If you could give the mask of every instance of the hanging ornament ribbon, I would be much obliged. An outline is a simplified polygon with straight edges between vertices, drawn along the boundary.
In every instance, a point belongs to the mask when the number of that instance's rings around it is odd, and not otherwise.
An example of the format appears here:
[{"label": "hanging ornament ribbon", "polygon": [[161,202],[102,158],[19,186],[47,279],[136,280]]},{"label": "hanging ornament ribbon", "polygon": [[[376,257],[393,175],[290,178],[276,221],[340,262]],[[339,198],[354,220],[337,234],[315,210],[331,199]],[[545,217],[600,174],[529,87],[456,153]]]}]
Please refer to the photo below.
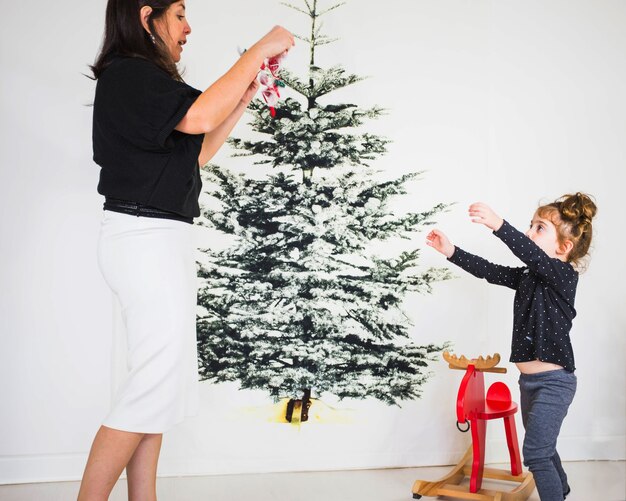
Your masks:
[{"label": "hanging ornament ribbon", "polygon": [[270,110],[271,117],[275,117],[276,113],[275,108],[280,97],[279,88],[285,86],[284,82],[279,77],[281,62],[283,57],[282,55],[266,59],[262,65],[257,77],[262,87],[262,95]]},{"label": "hanging ornament ribbon", "polygon": [[[271,116],[275,118],[276,112],[275,108],[280,97],[279,88],[285,87],[285,83],[279,78],[279,74],[283,57],[284,59],[284,54],[265,59],[261,66],[259,73],[257,75],[257,79],[262,88],[261,93],[265,101],[269,108]],[[238,49],[239,54],[242,55],[246,50]]]}]

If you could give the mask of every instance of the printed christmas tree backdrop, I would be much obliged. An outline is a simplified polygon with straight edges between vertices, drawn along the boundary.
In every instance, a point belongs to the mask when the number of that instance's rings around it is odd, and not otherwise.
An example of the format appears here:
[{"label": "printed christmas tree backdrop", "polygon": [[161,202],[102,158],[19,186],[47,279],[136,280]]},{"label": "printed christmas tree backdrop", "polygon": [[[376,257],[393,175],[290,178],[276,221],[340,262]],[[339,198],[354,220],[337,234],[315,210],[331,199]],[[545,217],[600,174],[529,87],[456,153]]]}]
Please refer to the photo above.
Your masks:
[{"label": "printed christmas tree backdrop", "polygon": [[284,69],[279,75],[294,96],[279,101],[273,118],[266,103],[259,99],[251,103],[252,129],[265,139],[229,141],[242,158],[255,157],[249,164],[271,164],[275,171],[261,180],[213,166],[205,167],[205,192],[216,200],[218,208],[203,208],[204,223],[232,237],[234,243],[224,250],[205,250],[199,273],[203,283],[199,293],[198,344],[201,379],[215,382],[236,381],[242,389],[264,389],[273,399],[289,398],[284,421],[306,422],[312,398],[327,393],[343,398],[374,398],[391,405],[417,398],[428,376],[428,364],[445,346],[415,343],[412,337],[424,335],[418,331],[409,335],[412,322],[402,307],[409,292],[431,293],[431,283],[449,278],[447,270],[438,268],[418,269],[419,250],[405,251],[384,257],[373,253],[374,244],[413,237],[447,206],[443,202],[424,212],[393,213],[390,202],[406,194],[406,184],[420,174],[416,172],[388,181],[371,164],[385,153],[388,139],[359,131],[367,119],[381,118],[383,108],[362,109],[351,103],[330,103],[330,93],[363,80],[338,65],[325,69],[317,65],[316,49],[334,41],[321,33],[320,18],[342,5],[338,4],[322,9],[317,0],[304,0],[302,5],[285,5],[306,15],[311,23],[308,37],[298,37],[310,46],[309,72],[305,80]]}]

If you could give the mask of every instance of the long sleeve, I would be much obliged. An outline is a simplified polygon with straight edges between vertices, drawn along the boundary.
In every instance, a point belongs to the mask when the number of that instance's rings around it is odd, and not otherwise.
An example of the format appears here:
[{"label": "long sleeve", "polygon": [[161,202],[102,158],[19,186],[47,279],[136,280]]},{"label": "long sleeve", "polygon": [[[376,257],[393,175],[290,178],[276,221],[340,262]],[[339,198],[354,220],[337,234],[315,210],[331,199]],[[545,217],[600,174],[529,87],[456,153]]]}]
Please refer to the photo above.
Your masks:
[{"label": "long sleeve", "polygon": [[480,257],[468,253],[457,247],[449,260],[478,278],[482,278],[494,284],[507,286],[516,290],[513,309],[513,330],[510,362],[523,362],[539,360],[563,366],[568,371],[575,371],[575,362],[569,334],[576,312],[574,304],[578,274],[570,264],[551,258],[531,240],[504,221],[503,226],[495,233],[526,266],[515,268],[494,264]]},{"label": "long sleeve", "polygon": [[493,284],[505,286],[516,290],[522,277],[524,268],[520,267],[509,267],[492,263],[480,257],[467,252],[456,246],[454,253],[448,260],[466,271],[479,278],[484,279]]},{"label": "long sleeve", "polygon": [[514,255],[527,265],[529,269],[541,277],[557,291],[568,288],[567,286],[574,283],[577,278],[577,273],[571,265],[558,259],[549,257],[546,253],[529,238],[512,226],[505,220],[499,230],[492,232],[507,245]]}]

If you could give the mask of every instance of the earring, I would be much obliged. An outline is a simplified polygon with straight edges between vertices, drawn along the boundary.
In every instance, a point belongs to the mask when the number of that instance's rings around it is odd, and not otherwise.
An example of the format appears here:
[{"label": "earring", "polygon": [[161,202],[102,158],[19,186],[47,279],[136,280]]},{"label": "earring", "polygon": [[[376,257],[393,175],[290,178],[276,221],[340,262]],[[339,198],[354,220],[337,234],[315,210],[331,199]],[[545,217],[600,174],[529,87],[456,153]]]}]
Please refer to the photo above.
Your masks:
[{"label": "earring", "polygon": [[156,39],[152,33],[149,34],[151,40],[154,45],[156,45]]}]

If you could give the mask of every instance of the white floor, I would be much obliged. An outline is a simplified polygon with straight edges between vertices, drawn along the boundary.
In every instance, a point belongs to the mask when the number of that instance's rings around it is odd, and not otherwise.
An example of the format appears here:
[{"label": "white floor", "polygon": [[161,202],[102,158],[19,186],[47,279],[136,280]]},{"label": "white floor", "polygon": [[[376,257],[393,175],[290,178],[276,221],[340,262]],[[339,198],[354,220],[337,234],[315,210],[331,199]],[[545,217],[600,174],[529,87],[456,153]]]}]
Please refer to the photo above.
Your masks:
[{"label": "white floor", "polygon": [[[435,480],[448,473],[450,467],[426,467],[418,468],[302,473],[159,478],[157,484],[159,501],[408,501],[412,499],[411,489],[415,479]],[[626,501],[626,461],[599,461],[595,462],[574,462],[564,463],[572,490],[566,501]],[[60,482],[54,483],[0,486],[0,501],[70,501],[76,499],[79,482]],[[109,501],[122,501],[127,499],[125,481],[121,480],[116,486]],[[540,501],[535,491],[528,501]],[[484,487],[490,488],[494,485],[487,483]]]}]

